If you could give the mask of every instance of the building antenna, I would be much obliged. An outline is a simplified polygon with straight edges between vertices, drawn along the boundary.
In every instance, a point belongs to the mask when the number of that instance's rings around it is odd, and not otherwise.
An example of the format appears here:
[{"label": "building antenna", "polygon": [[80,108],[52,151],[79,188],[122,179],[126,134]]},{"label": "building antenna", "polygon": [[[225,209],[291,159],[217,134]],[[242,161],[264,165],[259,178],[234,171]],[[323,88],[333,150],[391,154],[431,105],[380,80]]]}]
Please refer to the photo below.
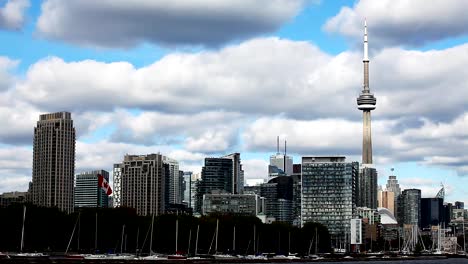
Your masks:
[{"label": "building antenna", "polygon": [[279,155],[280,154],[279,149],[279,136],[277,136],[277,155]]},{"label": "building antenna", "polygon": [[286,159],[287,155],[286,157],[287,151],[287,142],[285,139],[284,154],[284,158],[283,162],[284,168],[284,172],[286,175]]}]

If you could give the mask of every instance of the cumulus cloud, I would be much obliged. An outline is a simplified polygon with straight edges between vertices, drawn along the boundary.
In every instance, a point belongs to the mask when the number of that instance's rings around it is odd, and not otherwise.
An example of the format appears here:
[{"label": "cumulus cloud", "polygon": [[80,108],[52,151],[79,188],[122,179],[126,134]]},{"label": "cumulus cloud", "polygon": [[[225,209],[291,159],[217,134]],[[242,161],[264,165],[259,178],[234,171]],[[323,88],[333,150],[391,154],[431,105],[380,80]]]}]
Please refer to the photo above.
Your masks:
[{"label": "cumulus cloud", "polygon": [[[73,111],[112,111],[119,108],[137,108],[166,113],[188,113],[224,111],[258,116],[284,114],[298,119],[339,118],[360,119],[355,100],[362,86],[362,54],[358,52],[344,52],[335,56],[324,53],[311,44],[275,38],[262,38],[245,42],[239,45],[227,47],[219,51],[201,52],[195,54],[181,53],[171,54],[148,66],[137,68],[126,62],[107,63],[89,60],[69,63],[55,57],[44,59],[31,66],[22,80],[16,84],[15,95],[37,107],[55,111],[66,109]],[[421,116],[443,121],[451,120],[460,114],[460,109],[468,108],[468,90],[464,88],[468,80],[468,45],[460,45],[446,50],[412,51],[396,48],[380,50],[371,60],[371,88],[378,100],[374,115],[379,118],[407,118],[407,125]],[[440,103],[440,92],[443,91],[444,103]]]},{"label": "cumulus cloud", "polygon": [[468,34],[468,30],[465,25],[468,24],[468,18],[466,14],[468,10],[468,2],[463,0],[434,0],[429,2],[422,0],[414,0],[410,1],[402,0],[381,0],[377,1],[369,0],[360,0],[355,3],[353,7],[342,7],[339,13],[335,16],[329,19],[324,26],[324,29],[330,32],[336,32],[352,39],[362,39],[363,31],[363,21],[367,17],[369,28],[369,37],[373,46],[390,46],[399,45],[420,46],[427,43],[453,37],[463,36]]},{"label": "cumulus cloud", "polygon": [[17,30],[21,29],[25,21],[25,13],[30,4],[29,0],[7,0],[4,6],[0,8],[0,28],[8,30]]},{"label": "cumulus cloud", "polygon": [[0,148],[0,193],[12,191],[26,191],[28,188],[28,184],[31,179],[32,163],[32,149],[24,147],[16,147],[10,146],[7,148]]},{"label": "cumulus cloud", "polygon": [[46,0],[42,5],[41,12],[37,25],[38,32],[46,38],[55,39],[87,46],[93,46],[113,48],[129,48],[145,42],[160,43],[164,45],[193,45],[216,46],[233,40],[244,39],[249,37],[274,31],[287,21],[294,17],[308,1],[302,0],[259,0],[255,1],[243,0],[227,0],[223,1],[203,0],[180,1],[162,0],[157,1],[145,0],[132,1],[118,0],[95,1],[91,0]]},{"label": "cumulus cloud", "polygon": [[[256,114],[286,113],[311,118],[318,115],[346,115],[354,105],[353,99],[359,90],[360,58],[352,53],[345,53],[332,57],[322,52],[316,47],[306,42],[297,42],[275,38],[263,38],[249,41],[236,46],[231,46],[215,52],[202,52],[194,54],[178,53],[168,55],[151,65],[137,69],[127,62],[106,63],[89,60],[76,62],[67,62],[55,57],[44,59],[31,66],[26,74],[26,78],[17,84],[18,96],[39,107],[50,109],[60,109],[67,108],[76,111],[88,111],[92,110],[109,111],[116,108],[138,108],[165,112],[188,113],[207,111],[238,112]],[[312,105],[316,105],[314,111],[303,111]],[[330,107],[330,100],[333,100],[335,107]],[[287,98],[288,103],[279,103]]]},{"label": "cumulus cloud", "polygon": [[245,121],[245,117],[238,113],[218,111],[194,113],[192,114],[169,114],[158,112],[144,112],[140,114],[132,114],[123,110],[118,110],[115,115],[115,124],[118,126],[112,136],[112,141],[123,142],[128,142],[145,144],[164,143],[184,143],[188,151],[217,152],[221,152],[226,151],[237,143],[237,132],[243,121]]},{"label": "cumulus cloud", "polygon": [[261,159],[243,159],[242,162],[245,178],[246,180],[253,179],[266,179],[268,175],[268,167],[269,163],[266,161]]}]

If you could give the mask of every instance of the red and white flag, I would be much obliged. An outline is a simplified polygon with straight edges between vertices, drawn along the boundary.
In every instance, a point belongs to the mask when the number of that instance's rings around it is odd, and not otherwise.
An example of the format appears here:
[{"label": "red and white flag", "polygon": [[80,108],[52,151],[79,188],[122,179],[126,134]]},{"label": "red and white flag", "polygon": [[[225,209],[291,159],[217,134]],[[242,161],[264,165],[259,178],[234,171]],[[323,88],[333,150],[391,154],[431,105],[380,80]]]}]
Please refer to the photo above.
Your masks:
[{"label": "red and white flag", "polygon": [[98,186],[102,188],[107,195],[108,195],[112,194],[112,190],[109,184],[105,178],[102,175],[98,174]]}]

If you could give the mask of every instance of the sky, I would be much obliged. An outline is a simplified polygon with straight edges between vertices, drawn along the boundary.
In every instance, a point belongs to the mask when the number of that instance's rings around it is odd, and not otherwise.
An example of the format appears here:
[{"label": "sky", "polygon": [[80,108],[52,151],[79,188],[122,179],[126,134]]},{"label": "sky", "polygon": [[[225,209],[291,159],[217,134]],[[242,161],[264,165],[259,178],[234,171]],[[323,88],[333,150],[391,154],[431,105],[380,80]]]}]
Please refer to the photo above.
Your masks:
[{"label": "sky", "polygon": [[468,38],[468,0],[433,0],[430,5],[424,0],[358,0],[354,1],[286,0],[99,0],[0,0],[0,143],[0,192],[25,191],[31,178],[33,130],[40,114],[58,111],[71,111],[77,133],[75,173],[97,169],[112,170],[113,164],[121,162],[125,154],[161,153],[179,161],[181,170],[199,172],[205,159],[240,151],[246,179],[266,179],[269,156],[276,152],[276,137],[288,141],[288,152],[298,164],[304,155],[345,155],[348,161],[360,161],[362,146],[362,112],[357,109],[356,100],[363,83],[362,46],[364,19],[368,24],[370,53],[370,88],[377,98],[377,108],[372,113],[372,130],[375,165],[379,174],[379,184],[384,185],[393,168],[403,188],[420,188],[424,197],[433,197],[444,183],[447,201],[468,201]]}]

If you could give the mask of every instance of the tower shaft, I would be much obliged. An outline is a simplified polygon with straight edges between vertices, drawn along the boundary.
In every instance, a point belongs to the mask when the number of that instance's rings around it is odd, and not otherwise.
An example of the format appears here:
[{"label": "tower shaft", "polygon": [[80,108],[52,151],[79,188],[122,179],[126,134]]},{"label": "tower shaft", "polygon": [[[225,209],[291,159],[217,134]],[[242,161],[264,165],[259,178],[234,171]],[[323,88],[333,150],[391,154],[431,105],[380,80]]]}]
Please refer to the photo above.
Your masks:
[{"label": "tower shaft", "polygon": [[363,142],[362,163],[365,164],[371,164],[373,163],[372,152],[372,148],[371,127],[371,112],[369,111],[363,111]]}]

